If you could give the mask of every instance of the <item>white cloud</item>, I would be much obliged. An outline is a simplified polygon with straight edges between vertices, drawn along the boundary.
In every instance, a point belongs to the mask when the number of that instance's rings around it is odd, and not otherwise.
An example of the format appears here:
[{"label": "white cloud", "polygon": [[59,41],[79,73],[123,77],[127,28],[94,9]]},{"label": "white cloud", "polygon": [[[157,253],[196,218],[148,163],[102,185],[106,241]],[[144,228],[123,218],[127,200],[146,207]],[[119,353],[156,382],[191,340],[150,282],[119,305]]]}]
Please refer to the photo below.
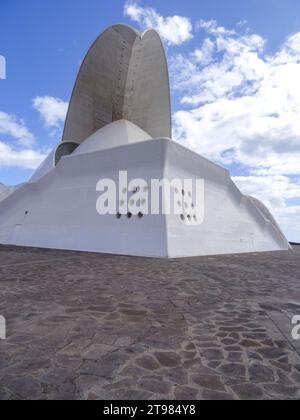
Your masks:
[{"label": "white cloud", "polygon": [[[238,186],[245,194],[257,197],[259,199],[271,210],[276,220],[284,231],[290,241],[300,242],[300,179],[292,180],[288,177],[280,176],[240,176],[234,178],[234,180]],[[289,199],[299,203],[293,205],[289,204]]]},{"label": "white cloud", "polygon": [[43,120],[46,127],[51,128],[59,128],[65,120],[68,108],[68,103],[58,98],[53,97],[49,96],[40,96],[33,99],[33,105],[35,109],[39,112]]},{"label": "white cloud", "polygon": [[45,157],[45,153],[34,149],[35,142],[35,138],[34,136],[27,127],[24,121],[13,115],[0,111],[0,135],[4,137],[0,139],[0,167],[13,167],[29,169],[36,169],[41,162]]},{"label": "white cloud", "polygon": [[[174,136],[181,142],[205,156],[227,166],[238,165],[248,177],[237,179],[242,190],[260,198],[270,207],[290,235],[296,223],[300,221],[299,206],[289,204],[288,199],[300,200],[300,86],[299,82],[300,66],[300,32],[289,36],[278,51],[272,55],[265,53],[266,40],[257,34],[252,34],[247,30],[243,33],[222,28],[215,21],[203,22],[197,24],[209,34],[201,46],[188,54],[175,56],[171,61],[171,78],[173,88],[180,97],[182,109],[174,113]],[[300,230],[297,239],[300,240]]]},{"label": "white cloud", "polygon": [[20,149],[12,147],[0,141],[0,167],[14,167],[28,169],[36,169],[44,159],[45,159],[46,155],[38,151],[31,149]]},{"label": "white cloud", "polygon": [[205,31],[209,34],[214,35],[215,35],[229,36],[237,34],[235,30],[229,30],[221,26],[219,26],[216,20],[211,20],[207,21],[203,20],[201,20],[196,23],[196,29],[201,29]]},{"label": "white cloud", "polygon": [[[195,105],[204,104],[210,102],[214,102],[218,99],[230,98],[234,95],[238,93],[238,95],[250,93],[257,88],[256,83],[266,76],[267,66],[265,62],[261,59],[260,54],[264,45],[264,40],[260,37],[256,35],[246,35],[239,38],[225,37],[207,38],[204,42],[200,49],[197,49],[187,57],[179,55],[171,60],[171,72],[173,76],[174,87],[185,94],[182,99],[182,103],[186,104]],[[207,60],[202,60],[204,56]]]},{"label": "white cloud", "polygon": [[207,38],[208,39],[205,39],[201,48],[200,49],[196,49],[193,54],[195,59],[196,63],[201,65],[204,66],[209,64],[213,61],[214,57],[215,48],[216,48],[215,44],[211,39]]},{"label": "white cloud", "polygon": [[164,17],[160,15],[151,7],[143,7],[132,1],[127,1],[124,7],[124,14],[145,29],[152,28],[158,31],[162,38],[170,45],[179,45],[187,41],[193,37],[192,31],[193,29],[192,24],[190,19],[185,17],[179,16]]},{"label": "white cloud", "polygon": [[[47,152],[45,152],[38,147],[34,147],[35,143],[35,138],[23,121],[14,116],[0,111],[0,135],[4,135],[0,140],[0,167],[11,167],[35,170],[47,156]],[[46,127],[53,130],[49,134],[56,135],[65,119],[68,107],[68,104],[60,99],[49,96],[40,96],[33,99],[33,106],[40,114]]]},{"label": "white cloud", "polygon": [[23,121],[18,119],[14,116],[0,111],[0,135],[6,135],[11,137],[15,140],[21,145],[25,147],[30,147],[34,142],[34,136],[28,129]]},{"label": "white cloud", "polygon": [[300,180],[292,182],[289,177],[281,176],[238,176],[233,179],[245,194],[256,197],[265,203],[267,206],[277,210],[282,209],[286,207],[286,200],[295,199],[300,199]]},{"label": "white cloud", "polygon": [[[264,55],[265,40],[255,34],[228,36],[213,35],[205,41],[201,49],[197,49],[187,56],[179,55],[172,60],[171,71],[174,89],[178,91],[185,109],[174,113],[174,131],[179,140],[206,156],[225,164],[237,163],[246,166],[253,174],[291,175],[300,173],[300,86],[298,82],[300,71],[300,33],[288,38],[281,49],[273,56]],[[209,44],[209,53],[206,52]]]}]

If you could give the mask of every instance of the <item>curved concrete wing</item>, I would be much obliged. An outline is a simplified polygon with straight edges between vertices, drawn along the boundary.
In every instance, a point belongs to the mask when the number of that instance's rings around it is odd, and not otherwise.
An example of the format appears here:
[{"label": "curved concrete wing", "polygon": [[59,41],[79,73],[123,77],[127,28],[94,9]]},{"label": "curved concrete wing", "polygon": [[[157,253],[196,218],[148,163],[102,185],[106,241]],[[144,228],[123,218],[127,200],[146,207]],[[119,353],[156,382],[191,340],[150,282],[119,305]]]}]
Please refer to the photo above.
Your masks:
[{"label": "curved concrete wing", "polygon": [[171,121],[170,89],[168,67],[165,52],[160,38],[157,32],[151,29],[144,32],[141,36],[137,38],[133,46],[133,50],[128,73],[124,107],[125,118],[138,126],[151,135],[151,138],[172,137]]},{"label": "curved concrete wing", "polygon": [[[104,127],[96,132],[82,143],[80,145],[74,152],[74,156],[93,152],[102,151],[116,147],[124,146],[129,144],[143,142],[151,140],[151,137],[144,131],[138,127],[134,124],[126,120],[119,120]],[[63,145],[67,143],[60,143]]]},{"label": "curved concrete wing", "polygon": [[[265,204],[256,198],[251,196],[248,196],[249,199],[256,207],[259,210],[266,220],[271,225],[275,232],[277,232],[279,238],[281,238],[283,243],[286,244],[287,242],[286,238],[279,225],[275,219],[271,212],[266,206]],[[290,245],[289,248],[291,249]]]},{"label": "curved concrete wing", "polygon": [[105,31],[93,44],[85,58],[78,75],[70,103],[63,136],[63,141],[70,141],[81,142],[106,125],[121,119],[126,119],[132,122],[148,133],[154,138],[161,137],[171,137],[171,113],[169,79],[166,57],[159,35],[153,30],[148,30],[141,34],[129,27],[124,25],[114,25]]}]

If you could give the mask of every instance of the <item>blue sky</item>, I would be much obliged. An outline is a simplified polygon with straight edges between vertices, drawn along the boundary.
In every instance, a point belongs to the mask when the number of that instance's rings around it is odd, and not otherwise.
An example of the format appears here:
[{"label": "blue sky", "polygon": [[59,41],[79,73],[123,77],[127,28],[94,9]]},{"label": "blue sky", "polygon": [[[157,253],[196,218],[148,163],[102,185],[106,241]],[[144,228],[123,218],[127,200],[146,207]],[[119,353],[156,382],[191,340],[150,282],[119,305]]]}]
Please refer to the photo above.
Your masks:
[{"label": "blue sky", "polygon": [[60,139],[65,112],[80,63],[91,43],[108,25],[123,22],[141,29],[151,25],[160,32],[165,44],[171,73],[174,137],[187,146],[229,168],[242,190],[263,200],[273,211],[291,240],[300,240],[300,125],[300,90],[292,87],[300,83],[300,0],[236,0],[134,1],[114,0],[110,2],[98,0],[0,0],[0,55],[5,56],[7,79],[0,81],[0,182],[11,185],[25,181],[43,157]]}]

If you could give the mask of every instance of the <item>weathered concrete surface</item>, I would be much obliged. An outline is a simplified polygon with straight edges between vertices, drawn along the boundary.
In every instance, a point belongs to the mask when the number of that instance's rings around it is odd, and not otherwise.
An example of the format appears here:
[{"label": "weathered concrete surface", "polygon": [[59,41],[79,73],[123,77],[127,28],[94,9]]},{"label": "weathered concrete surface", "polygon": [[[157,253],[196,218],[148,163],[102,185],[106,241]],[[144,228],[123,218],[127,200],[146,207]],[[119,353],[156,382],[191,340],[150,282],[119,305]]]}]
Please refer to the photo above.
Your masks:
[{"label": "weathered concrete surface", "polygon": [[300,314],[300,247],[289,252],[167,260],[136,258],[58,251],[0,247],[0,314],[7,318],[7,341],[0,341],[0,399],[166,399],[300,399],[300,344],[291,338],[291,317]]},{"label": "weathered concrete surface", "polygon": [[158,33],[151,29],[140,33],[125,25],[113,25],[101,34],[90,48],[81,66],[73,91],[66,120],[63,137],[63,141],[70,141],[81,142],[106,125],[121,119],[126,119],[137,125],[153,137],[171,137],[171,111],[169,77],[167,62],[163,46]]},{"label": "weathered concrete surface", "polygon": [[[131,123],[118,121],[97,131],[97,138],[112,137],[111,148],[97,150],[98,141],[94,137],[96,150],[90,153],[90,138],[80,145],[74,153],[61,159],[58,165],[41,178],[39,174],[44,173],[43,164],[38,171],[37,177],[20,187],[5,200],[0,203],[0,244],[78,251],[82,251],[134,256],[178,258],[211,255],[286,250],[290,249],[289,243],[270,213],[263,204],[245,195],[236,187],[228,171],[179,144],[167,139],[155,139],[134,143],[135,134],[129,136],[127,130]],[[112,180],[117,187],[117,212],[123,213],[132,203],[144,216],[119,217],[115,214],[102,215],[97,211],[102,188],[97,191],[99,180]],[[167,180],[173,188],[163,188],[165,193],[158,196],[151,187],[153,180]],[[120,169],[127,171],[128,183],[134,180],[135,186],[125,185],[120,180]],[[159,216],[151,213],[159,202],[163,204]],[[140,127],[132,126],[134,133],[140,132]],[[177,203],[178,208],[173,209],[172,202]],[[171,202],[170,212],[168,208],[169,198]],[[48,157],[44,163],[48,168]],[[113,193],[109,204],[113,204]],[[181,185],[174,185],[180,179]]]}]

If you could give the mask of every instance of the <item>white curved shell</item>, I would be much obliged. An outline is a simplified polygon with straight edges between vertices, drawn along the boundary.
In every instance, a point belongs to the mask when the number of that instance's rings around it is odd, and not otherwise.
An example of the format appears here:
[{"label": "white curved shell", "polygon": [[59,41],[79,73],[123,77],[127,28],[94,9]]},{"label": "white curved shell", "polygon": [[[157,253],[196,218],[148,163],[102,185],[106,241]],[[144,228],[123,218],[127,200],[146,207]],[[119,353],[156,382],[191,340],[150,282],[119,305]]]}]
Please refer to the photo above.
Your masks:
[{"label": "white curved shell", "polygon": [[82,143],[79,146],[73,153],[73,155],[80,155],[82,154],[105,150],[116,147],[135,143],[139,143],[144,141],[151,140],[151,136],[134,124],[126,120],[120,120],[106,126],[102,128],[96,132]]},{"label": "white curved shell", "polygon": [[282,237],[283,241],[287,241],[286,240],[285,236],[276,220],[275,219],[271,212],[265,205],[265,204],[256,198],[251,196],[248,196],[249,199],[256,207],[261,213],[265,219],[272,227],[277,233],[278,235]]},{"label": "white curved shell", "polygon": [[126,25],[114,25],[105,31],[94,43],[86,56],[79,72],[70,103],[63,136],[63,141],[70,141],[81,142],[106,125],[121,119],[125,119],[135,124],[148,133],[152,138],[167,137],[171,138],[171,117],[170,94],[168,70],[165,53],[159,36],[155,30],[147,30],[142,35]]}]

